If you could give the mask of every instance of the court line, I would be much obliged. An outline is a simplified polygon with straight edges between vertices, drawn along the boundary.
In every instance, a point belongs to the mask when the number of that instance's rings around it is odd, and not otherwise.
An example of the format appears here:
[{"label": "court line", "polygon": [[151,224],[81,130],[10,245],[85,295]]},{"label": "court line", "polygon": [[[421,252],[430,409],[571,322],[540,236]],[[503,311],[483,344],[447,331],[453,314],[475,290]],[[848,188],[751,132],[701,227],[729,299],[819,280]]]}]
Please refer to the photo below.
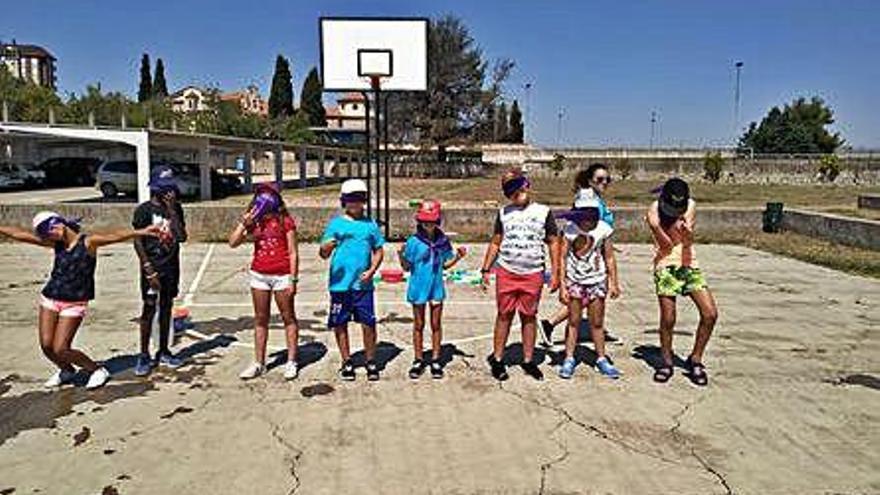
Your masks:
[{"label": "court line", "polygon": [[208,249],[190,286],[183,300],[183,306],[190,306],[196,293],[207,268],[215,248],[216,244],[211,243],[208,248]]},{"label": "court line", "polygon": [[[241,307],[252,307],[252,302],[245,303],[231,302],[227,303],[213,302],[203,302],[199,303],[191,303],[186,306],[196,308],[201,307],[205,308],[218,307],[228,307],[232,308]],[[495,300],[475,301],[452,301],[448,300],[444,302],[444,307],[457,306],[495,306]],[[323,306],[328,305],[328,300],[316,301],[302,301],[296,298],[295,303],[296,306]],[[412,305],[405,301],[381,301],[375,303],[376,307],[393,306],[404,306],[408,307]]]}]

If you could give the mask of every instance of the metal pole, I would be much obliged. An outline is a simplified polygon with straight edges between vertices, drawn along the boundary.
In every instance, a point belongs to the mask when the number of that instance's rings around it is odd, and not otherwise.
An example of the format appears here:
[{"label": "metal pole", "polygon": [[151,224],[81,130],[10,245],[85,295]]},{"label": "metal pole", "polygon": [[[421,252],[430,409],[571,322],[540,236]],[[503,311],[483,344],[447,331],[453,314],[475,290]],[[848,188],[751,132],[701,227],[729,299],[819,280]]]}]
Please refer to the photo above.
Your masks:
[{"label": "metal pole", "polygon": [[[366,183],[368,187],[368,194],[371,187],[371,175],[372,153],[372,142],[370,128],[370,103],[368,94],[365,92],[361,92],[364,98],[365,114],[365,128],[366,142],[365,157],[367,166],[366,169]],[[368,197],[367,206],[367,216],[371,216],[371,210],[372,198]]]},{"label": "metal pole", "polygon": [[741,89],[741,71],[744,64],[740,61],[735,63],[736,75],[734,106],[734,141],[735,143],[739,130],[739,117],[740,111]]},{"label": "metal pole", "polygon": [[382,217],[381,204],[381,157],[380,153],[381,133],[381,109],[380,92],[379,77],[373,77],[371,81],[374,98],[374,121],[375,125],[374,129],[375,143],[376,179],[376,189],[375,193],[376,207],[376,215],[375,219],[381,222]]},{"label": "metal pole", "polygon": [[524,85],[525,95],[525,107],[524,111],[525,119],[524,132],[523,143],[528,142],[528,138],[532,134],[530,134],[529,130],[531,115],[531,93],[532,83],[527,83]]},{"label": "metal pole", "polygon": [[654,148],[655,131],[656,117],[656,112],[652,110],[651,114],[651,118],[650,123],[651,121],[650,136],[650,144],[649,148],[652,149]]},{"label": "metal pole", "polygon": [[560,108],[558,111],[557,140],[557,148],[561,148],[562,138],[562,130],[564,114],[564,109]]},{"label": "metal pole", "polygon": [[390,184],[389,155],[388,144],[389,138],[388,125],[388,99],[390,95],[386,94],[383,103],[383,135],[384,151],[383,155],[384,169],[384,179],[385,183],[384,192],[385,236],[387,240],[390,236]]}]

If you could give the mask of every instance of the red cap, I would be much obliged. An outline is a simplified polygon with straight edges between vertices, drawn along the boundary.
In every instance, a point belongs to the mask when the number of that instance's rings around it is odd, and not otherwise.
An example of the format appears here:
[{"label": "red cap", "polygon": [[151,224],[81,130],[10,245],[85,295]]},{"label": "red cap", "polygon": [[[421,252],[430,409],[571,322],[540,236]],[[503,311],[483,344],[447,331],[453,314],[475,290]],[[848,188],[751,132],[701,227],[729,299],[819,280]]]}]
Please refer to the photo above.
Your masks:
[{"label": "red cap", "polygon": [[422,201],[416,215],[416,220],[420,222],[439,222],[441,217],[441,204],[437,201],[432,200]]}]

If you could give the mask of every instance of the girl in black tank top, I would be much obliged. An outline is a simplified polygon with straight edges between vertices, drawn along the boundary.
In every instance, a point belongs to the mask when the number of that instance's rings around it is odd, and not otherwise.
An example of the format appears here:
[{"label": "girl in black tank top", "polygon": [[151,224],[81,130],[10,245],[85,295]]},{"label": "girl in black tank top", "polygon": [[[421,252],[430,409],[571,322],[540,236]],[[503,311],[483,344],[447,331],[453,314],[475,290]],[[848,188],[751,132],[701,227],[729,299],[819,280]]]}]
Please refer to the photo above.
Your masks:
[{"label": "girl in black tank top", "polygon": [[95,293],[94,279],[98,247],[126,241],[139,236],[158,236],[158,226],[137,230],[122,230],[110,233],[81,234],[78,220],[67,219],[53,212],[40,212],[33,218],[33,231],[10,226],[0,226],[0,235],[18,241],[54,250],[54,262],[50,276],[41,293],[41,302],[38,316],[40,345],[45,356],[56,365],[57,371],[44,383],[48,387],[57,387],[70,381],[76,373],[76,366],[91,373],[86,388],[96,388],[104,385],[110,376],[109,372],[82,352],[70,346],[84,318],[87,301],[94,299]]}]

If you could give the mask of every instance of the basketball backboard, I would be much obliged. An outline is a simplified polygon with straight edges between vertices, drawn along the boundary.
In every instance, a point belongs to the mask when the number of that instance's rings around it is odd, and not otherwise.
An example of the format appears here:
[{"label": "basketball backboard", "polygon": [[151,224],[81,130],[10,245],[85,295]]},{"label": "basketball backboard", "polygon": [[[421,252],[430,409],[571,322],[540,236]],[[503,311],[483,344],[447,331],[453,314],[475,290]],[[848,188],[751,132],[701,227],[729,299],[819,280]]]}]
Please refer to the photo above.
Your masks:
[{"label": "basketball backboard", "polygon": [[371,89],[371,78],[380,77],[382,91],[423,91],[427,89],[427,38],[428,20],[423,18],[371,18],[325,17],[320,19],[321,77],[324,91],[363,91]]}]

